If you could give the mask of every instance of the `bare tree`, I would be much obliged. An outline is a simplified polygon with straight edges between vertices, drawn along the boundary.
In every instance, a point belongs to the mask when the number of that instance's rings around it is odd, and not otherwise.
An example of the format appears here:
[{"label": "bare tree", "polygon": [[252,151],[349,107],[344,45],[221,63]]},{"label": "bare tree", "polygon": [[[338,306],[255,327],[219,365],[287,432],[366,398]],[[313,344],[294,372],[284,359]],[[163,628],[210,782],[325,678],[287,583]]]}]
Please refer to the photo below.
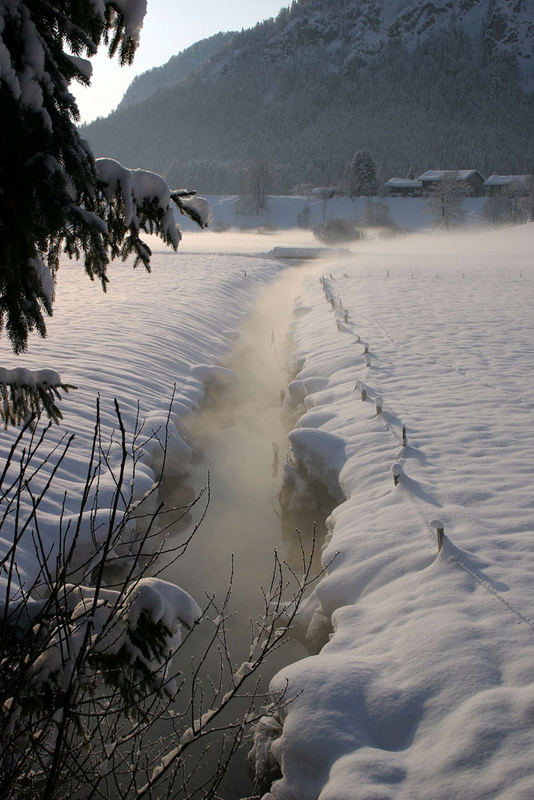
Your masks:
[{"label": "bare tree", "polygon": [[463,200],[465,196],[465,190],[458,180],[458,176],[456,171],[449,171],[433,183],[428,192],[427,201],[433,217],[436,224],[449,230],[453,225],[457,224],[462,220],[464,215],[463,208]]},{"label": "bare tree", "polygon": [[324,223],[326,221],[327,211],[327,206],[328,200],[332,199],[335,195],[335,189],[330,187],[316,187],[313,191],[313,197],[314,197],[322,201],[322,218]]},{"label": "bare tree", "polygon": [[382,201],[373,199],[369,199],[366,203],[364,208],[362,222],[364,226],[373,227],[383,227],[391,229],[396,227],[392,217],[388,204]]},{"label": "bare tree", "polygon": [[267,163],[261,159],[257,159],[249,165],[244,174],[243,179],[242,189],[239,200],[239,207],[242,213],[254,213],[258,216],[266,208],[268,191],[271,180],[271,175],[269,167]]},{"label": "bare tree", "polygon": [[504,224],[510,222],[510,211],[508,198],[504,194],[498,193],[487,197],[485,200],[483,208],[483,216],[485,221],[493,225]]}]

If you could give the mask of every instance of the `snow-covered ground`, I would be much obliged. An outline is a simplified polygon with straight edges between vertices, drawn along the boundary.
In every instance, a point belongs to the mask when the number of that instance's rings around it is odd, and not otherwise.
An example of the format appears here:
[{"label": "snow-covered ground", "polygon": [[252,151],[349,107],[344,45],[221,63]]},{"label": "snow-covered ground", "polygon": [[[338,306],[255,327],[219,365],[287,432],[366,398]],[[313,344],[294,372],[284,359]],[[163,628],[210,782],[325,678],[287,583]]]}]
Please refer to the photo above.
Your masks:
[{"label": "snow-covered ground", "polygon": [[[433,223],[432,215],[427,198],[417,198],[385,197],[374,198],[360,197],[355,198],[337,197],[324,201],[315,197],[301,196],[271,196],[267,198],[266,208],[257,215],[253,212],[245,214],[239,211],[239,198],[233,194],[229,196],[207,196],[213,212],[213,224],[222,228],[252,229],[264,226],[285,230],[297,228],[299,221],[299,216],[306,208],[309,215],[307,227],[311,228],[328,220],[339,218],[358,222],[359,226],[365,224],[367,205],[379,202],[387,207],[392,223],[402,230],[413,231],[430,227]],[[463,222],[467,226],[479,224],[483,214],[485,198],[470,197],[462,200]],[[194,223],[180,217],[180,224],[187,230],[194,231]]]},{"label": "snow-covered ground", "polygon": [[[318,638],[331,620],[335,631],[321,652],[288,666],[273,682],[276,688],[288,677],[293,700],[271,754],[281,763],[283,776],[270,790],[275,800],[440,800],[446,798],[526,800],[534,795],[534,724],[533,499],[534,321],[533,224],[499,231],[417,235],[355,243],[352,253],[317,266],[298,299],[292,337],[300,371],[291,396],[306,395],[298,425],[290,435],[294,453],[311,475],[327,483],[339,503],[332,515],[324,563],[337,556],[304,608],[303,621]],[[46,340],[33,339],[23,366],[58,369],[64,381],[80,386],[62,404],[66,417],[60,429],[77,433],[72,451],[42,512],[42,533],[52,543],[65,490],[73,503],[85,471],[96,392],[102,393],[104,425],[112,425],[111,398],[118,397],[128,429],[135,424],[138,398],[150,428],[163,424],[176,382],[171,431],[173,469],[187,471],[191,451],[181,435],[181,419],[200,406],[209,382],[261,288],[272,281],[285,264],[266,255],[274,246],[314,244],[310,234],[303,231],[258,235],[186,234],[178,254],[155,252],[152,275],[120,265],[113,266],[107,295],[85,277],[79,264],[66,264],[60,273],[55,314]],[[30,579],[36,567],[31,545],[21,546],[20,577]],[[155,464],[148,458],[140,468],[140,492],[153,480]],[[445,540],[438,555],[434,520],[444,524]],[[16,360],[2,343],[2,364],[14,367]],[[3,432],[0,450],[4,457],[14,433]],[[394,486],[391,467],[400,465],[400,481]],[[382,414],[376,415],[375,400],[382,397]],[[402,444],[402,425],[406,425],[407,445]]]},{"label": "snow-covered ground", "polygon": [[[46,547],[57,545],[58,521],[66,491],[66,519],[78,510],[81,482],[85,479],[94,425],[96,397],[100,394],[104,443],[117,423],[113,409],[114,397],[118,400],[126,429],[132,435],[138,416],[148,437],[155,431],[161,441],[165,440],[165,426],[175,384],[176,388],[168,434],[170,447],[166,467],[176,475],[187,473],[192,452],[179,433],[180,419],[201,405],[207,385],[218,378],[216,364],[229,347],[259,288],[271,280],[283,266],[278,261],[259,257],[246,259],[239,255],[203,255],[167,250],[153,237],[152,274],[118,263],[111,266],[108,293],[87,278],[80,263],[66,262],[59,273],[54,317],[48,321],[48,338],[31,337],[29,352],[16,359],[4,338],[1,342],[2,364],[10,368],[21,364],[30,369],[46,367],[58,370],[64,382],[78,387],[61,401],[64,422],[48,436],[53,443],[66,431],[76,435],[59,473],[40,508],[40,531]],[[141,498],[153,483],[162,451],[154,440],[137,466],[133,500]],[[39,567],[30,528],[18,547],[18,568],[22,579],[31,583]],[[0,453],[3,460],[16,434],[12,429],[2,432]],[[114,485],[100,485],[100,498],[103,516]],[[84,535],[89,547],[91,531],[89,517]],[[10,543],[0,535],[0,544],[7,549]],[[86,553],[80,545],[80,558]]]},{"label": "snow-covered ground", "polygon": [[[308,279],[294,324],[295,353],[302,367],[297,379],[327,378],[327,386],[306,396],[298,426],[290,435],[294,452],[313,477],[326,479],[333,494],[347,498],[333,511],[324,561],[335,559],[309,602],[307,619],[312,633],[331,619],[334,631],[321,652],[287,668],[273,681],[276,688],[288,678],[293,691],[301,692],[289,708],[282,735],[272,748],[285,776],[273,785],[272,794],[278,800],[357,800],[475,798],[525,799],[534,796],[534,607],[533,501],[532,488],[534,441],[534,275],[532,267],[533,224],[510,230],[450,236],[417,236],[360,246],[355,256],[326,267],[324,284]],[[437,553],[435,520],[445,527],[444,549]],[[401,468],[398,486],[392,479],[393,464]],[[406,425],[407,445],[402,442],[402,425]],[[384,411],[376,414],[376,398]]]}]

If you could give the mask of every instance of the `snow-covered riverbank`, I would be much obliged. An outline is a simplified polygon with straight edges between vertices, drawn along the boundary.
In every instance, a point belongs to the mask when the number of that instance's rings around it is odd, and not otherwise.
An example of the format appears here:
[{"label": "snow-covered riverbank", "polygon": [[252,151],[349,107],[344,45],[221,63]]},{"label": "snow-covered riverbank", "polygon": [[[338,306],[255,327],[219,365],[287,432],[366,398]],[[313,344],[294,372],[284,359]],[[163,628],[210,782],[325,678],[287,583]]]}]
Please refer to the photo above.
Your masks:
[{"label": "snow-covered riverbank", "polygon": [[[318,267],[299,293],[293,327],[295,357],[300,370],[290,396],[302,405],[299,426],[289,435],[296,458],[338,498],[324,560],[335,559],[303,610],[302,621],[319,640],[332,621],[335,632],[321,652],[287,667],[274,682],[278,686],[288,677],[293,700],[272,751],[284,774],[270,789],[275,800],[443,800],[450,798],[525,800],[534,794],[534,665],[532,474],[534,391],[534,274],[532,264],[534,225],[502,230],[448,235],[428,234],[356,243],[353,254]],[[102,393],[104,427],[112,426],[112,397],[119,399],[127,428],[133,429],[138,412],[151,428],[164,424],[174,383],[177,387],[171,420],[171,465],[176,475],[188,471],[191,452],[181,433],[183,420],[200,406],[206,390],[262,288],[272,283],[284,264],[266,255],[276,245],[313,245],[310,233],[185,236],[179,255],[156,252],[151,275],[116,264],[107,296],[84,276],[79,265],[65,265],[60,276],[56,309],[46,341],[33,340],[23,366],[52,368],[80,388],[61,403],[66,417],[60,428],[77,434],[54,491],[42,507],[41,532],[53,543],[65,490],[73,502],[86,467],[96,392]],[[30,579],[37,568],[30,539],[20,552],[20,577]],[[149,458],[139,466],[140,492],[154,479],[154,464]],[[446,539],[438,554],[434,520],[442,521]],[[10,430],[1,437],[4,457],[14,435]],[[16,361],[3,344],[3,364],[11,367]],[[399,481],[395,487],[391,466],[397,465]]]},{"label": "snow-covered riverbank", "polygon": [[[288,678],[294,693],[301,692],[288,711],[281,737],[272,748],[285,776],[271,788],[276,800],[322,800],[486,798],[528,798],[534,794],[534,772],[531,755],[534,742],[534,653],[532,480],[534,443],[534,275],[532,267],[534,225],[471,235],[413,237],[359,248],[358,255],[325,267],[324,283],[308,281],[294,324],[295,348],[305,386],[314,378],[328,379],[325,387],[306,396],[298,428],[290,435],[295,452],[314,477],[341,488],[347,499],[333,511],[325,562],[336,557],[307,607],[311,631],[332,620],[335,631],[321,653],[286,668],[274,682],[275,688]],[[436,541],[436,518],[445,526],[445,541],[439,554]],[[400,477],[395,487],[391,471],[395,464]],[[403,447],[402,426],[406,426],[407,442]]]},{"label": "snow-covered riverbank", "polygon": [[[229,349],[260,288],[273,279],[283,266],[275,260],[252,256],[176,254],[161,249],[152,256],[152,274],[117,262],[110,270],[111,281],[106,294],[86,277],[80,264],[66,262],[59,274],[54,316],[49,323],[47,339],[33,336],[28,353],[16,359],[3,338],[1,350],[3,365],[10,367],[21,364],[30,369],[48,367],[59,371],[64,382],[78,386],[61,403],[64,421],[48,435],[51,443],[56,441],[66,432],[76,435],[60,470],[40,507],[40,533],[53,561],[58,534],[58,521],[65,501],[64,517],[77,512],[81,485],[85,479],[94,425],[96,395],[100,395],[104,442],[117,424],[113,408],[114,397],[118,400],[126,429],[132,436],[138,419],[144,423],[148,438],[155,430],[163,442],[174,384],[176,388],[170,419],[166,471],[177,476],[188,472],[192,452],[180,434],[180,419],[201,406],[207,386],[217,378],[217,363]],[[154,439],[137,465],[133,500],[140,498],[153,482],[161,459],[159,446]],[[31,583],[39,568],[30,527],[18,546],[17,564],[21,579]],[[17,432],[3,431],[0,452],[4,459]],[[100,502],[105,516],[105,500],[114,486],[100,486]],[[90,519],[81,536],[91,543]],[[153,244],[162,247],[155,238]]]}]

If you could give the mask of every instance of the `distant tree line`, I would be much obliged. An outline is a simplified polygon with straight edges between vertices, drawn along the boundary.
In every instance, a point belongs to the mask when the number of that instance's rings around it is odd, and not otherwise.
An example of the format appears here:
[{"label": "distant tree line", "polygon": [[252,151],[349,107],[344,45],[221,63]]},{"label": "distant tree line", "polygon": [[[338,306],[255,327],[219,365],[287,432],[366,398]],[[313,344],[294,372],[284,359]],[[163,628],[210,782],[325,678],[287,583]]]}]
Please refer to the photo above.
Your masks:
[{"label": "distant tree line", "polygon": [[433,33],[410,52],[393,39],[369,66],[355,61],[334,66],[326,49],[303,44],[299,49],[262,58],[256,56],[262,47],[268,52],[272,23],[246,32],[246,45],[218,71],[207,65],[172,87],[161,89],[142,102],[116,110],[109,118],[97,120],[82,131],[98,154],[106,152],[131,165],[143,162],[170,181],[194,186],[204,193],[240,193],[246,169],[260,157],[270,165],[271,192],[286,193],[297,183],[334,186],[347,179],[347,165],[358,150],[370,150],[375,157],[377,185],[386,177],[454,165],[490,173],[531,173],[534,168],[534,95],[523,90],[516,59],[505,54],[488,54],[481,44],[455,28]]}]

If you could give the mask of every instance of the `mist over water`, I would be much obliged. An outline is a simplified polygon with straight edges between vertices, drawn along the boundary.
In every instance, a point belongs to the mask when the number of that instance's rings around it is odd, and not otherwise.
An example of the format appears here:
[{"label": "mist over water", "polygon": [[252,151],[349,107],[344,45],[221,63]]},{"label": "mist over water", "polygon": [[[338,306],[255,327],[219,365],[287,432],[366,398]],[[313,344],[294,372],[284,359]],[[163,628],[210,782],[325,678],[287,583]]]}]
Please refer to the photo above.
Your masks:
[{"label": "mist over water", "polygon": [[175,580],[198,597],[199,591],[220,596],[226,592],[233,565],[234,570],[233,595],[236,607],[244,603],[250,609],[248,597],[257,593],[258,585],[270,578],[273,548],[280,548],[280,516],[277,497],[281,481],[281,470],[289,449],[287,434],[292,422],[282,408],[288,382],[290,366],[287,335],[295,297],[308,267],[287,269],[261,296],[254,311],[241,330],[232,352],[222,365],[232,371],[235,380],[229,385],[211,390],[202,410],[189,421],[188,437],[197,454],[194,483],[197,489],[206,484],[209,471],[211,498],[207,516],[182,562],[177,563]]},{"label": "mist over water", "polygon": [[[220,607],[231,583],[231,598],[226,611],[229,649],[234,668],[247,659],[251,633],[251,620],[261,617],[264,605],[262,589],[269,587],[274,566],[275,549],[282,561],[293,556],[298,538],[294,531],[287,531],[284,541],[278,495],[282,480],[283,467],[289,448],[287,433],[295,421],[283,407],[288,382],[293,377],[288,335],[295,299],[306,275],[320,270],[319,264],[285,268],[269,287],[261,292],[253,312],[245,322],[228,357],[221,365],[232,371],[233,379],[227,386],[215,388],[209,393],[202,410],[189,419],[187,435],[196,453],[193,481],[196,491],[206,485],[209,475],[211,498],[206,516],[183,557],[162,576],[189,591],[201,606],[206,606],[210,597],[215,595],[215,605]],[[269,658],[261,671],[261,692],[266,692],[271,677],[280,668],[309,654],[303,644],[290,639]],[[246,753],[252,745],[248,741],[224,781],[224,796],[230,798],[248,796],[252,791],[246,765]],[[200,660],[213,627],[207,619],[176,658]],[[203,679],[217,681],[220,655],[216,649],[205,662]],[[311,521],[307,519],[310,531],[302,530],[303,538],[312,539]],[[247,706],[243,702],[243,709],[232,704],[231,713],[233,717]]]},{"label": "mist over water", "polygon": [[[356,255],[373,256],[418,256],[426,254],[432,257],[451,256],[468,252],[471,247],[473,253],[493,255],[497,252],[520,255],[530,246],[532,223],[523,225],[505,226],[482,225],[453,228],[448,231],[430,227],[426,229],[392,235],[381,236],[380,229],[366,229],[364,239],[348,244],[343,244],[343,248]],[[179,257],[194,253],[233,254],[245,256],[270,253],[275,246],[307,247],[319,245],[311,230],[297,229],[257,231],[231,231],[218,233],[210,231],[196,232],[185,231],[178,252]],[[154,236],[146,236],[147,241],[154,252],[174,254],[172,250],[162,245],[161,240]],[[329,262],[328,269],[334,269],[345,266],[343,256]]]}]

